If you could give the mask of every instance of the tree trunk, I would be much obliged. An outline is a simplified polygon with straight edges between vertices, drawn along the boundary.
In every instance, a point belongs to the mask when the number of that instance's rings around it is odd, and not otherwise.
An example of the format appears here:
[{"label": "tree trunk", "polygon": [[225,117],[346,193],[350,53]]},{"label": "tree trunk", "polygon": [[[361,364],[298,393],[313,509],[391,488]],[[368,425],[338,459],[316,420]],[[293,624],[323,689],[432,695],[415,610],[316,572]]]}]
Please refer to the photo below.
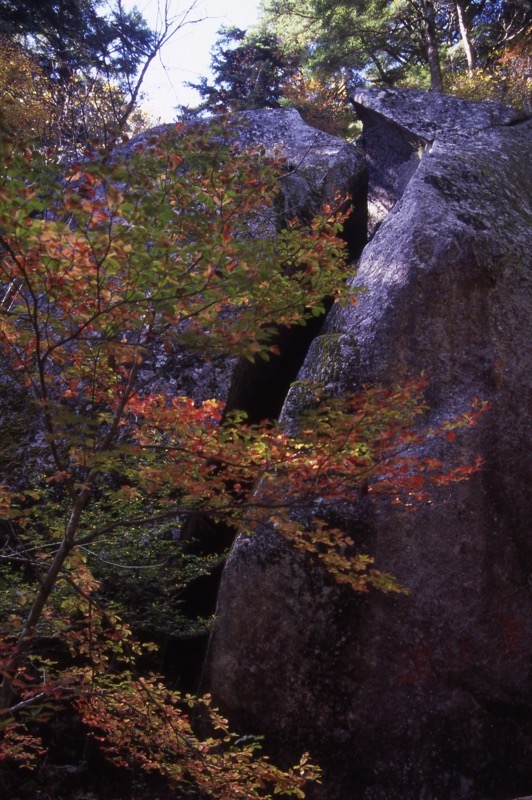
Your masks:
[{"label": "tree trunk", "polygon": [[86,487],[79,494],[73,506],[63,539],[55,556],[42,582],[17,640],[17,645],[9,660],[9,666],[4,672],[2,683],[0,687],[0,712],[4,712],[9,708],[13,693],[12,681],[20,664],[23,660],[34,636],[36,627],[39,622],[50,595],[55,587],[60,573],[68,556],[73,548],[79,528],[80,518],[91,492],[91,487]]},{"label": "tree trunk", "polygon": [[456,0],[456,6],[459,25],[462,40],[467,59],[469,75],[473,76],[476,65],[476,55],[471,34],[471,24],[466,5],[463,2],[463,0]]},{"label": "tree trunk", "polygon": [[431,91],[443,92],[443,81],[440,62],[436,33],[435,10],[432,0],[423,0],[423,12],[424,34],[427,58],[430,74],[430,79],[431,83],[430,87]]}]

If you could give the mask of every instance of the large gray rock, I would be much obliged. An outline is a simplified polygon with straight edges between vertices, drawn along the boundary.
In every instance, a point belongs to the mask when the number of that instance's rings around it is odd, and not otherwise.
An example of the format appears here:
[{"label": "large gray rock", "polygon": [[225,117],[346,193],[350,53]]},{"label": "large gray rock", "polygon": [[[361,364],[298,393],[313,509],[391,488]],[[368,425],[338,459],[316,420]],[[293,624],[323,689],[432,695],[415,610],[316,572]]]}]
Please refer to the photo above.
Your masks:
[{"label": "large gray rock", "polygon": [[426,149],[436,138],[440,140],[448,135],[478,132],[494,126],[511,124],[524,118],[522,113],[498,104],[472,102],[451,97],[436,92],[429,94],[420,90],[406,89],[364,88],[360,87],[353,92],[350,97],[358,118],[363,122],[364,132],[362,141],[366,155],[370,182],[368,202],[369,233],[372,234],[401,196]]},{"label": "large gray rock", "polygon": [[[262,109],[241,112],[233,118],[237,147],[245,149],[262,148],[268,159],[278,162],[281,168],[280,186],[282,194],[280,207],[275,207],[275,216],[270,220],[269,229],[275,231],[295,217],[308,222],[327,204],[332,204],[337,195],[351,200],[352,206],[356,225],[365,241],[367,174],[365,155],[361,148],[306,124],[296,109]],[[128,158],[137,146],[150,147],[165,133],[174,130],[175,126],[170,124],[159,126],[140,134],[116,150],[117,155]]]},{"label": "large gray rock", "polygon": [[246,123],[238,134],[239,145],[251,147],[262,146],[271,159],[282,161],[285,173],[281,180],[284,219],[298,218],[311,219],[325,204],[333,202],[337,193],[344,197],[351,197],[360,213],[365,213],[365,196],[367,181],[364,154],[358,146],[350,144],[341,139],[307,125],[295,109],[243,111],[238,117]]},{"label": "large gray rock", "polygon": [[[358,147],[307,125],[295,109],[242,111],[235,119],[235,146],[241,150],[261,148],[268,158],[279,162],[281,174],[280,182],[281,194],[270,215],[264,215],[257,228],[256,220],[250,228],[253,236],[274,236],[290,220],[296,217],[307,223],[328,203],[333,203],[337,195],[347,198],[353,209],[347,224],[352,254],[358,255],[366,240],[367,219],[366,214],[367,172],[364,152]],[[223,357],[203,357],[182,348],[169,355],[162,349],[152,354],[149,362],[151,385],[171,390],[174,394],[185,394],[199,401],[214,397],[228,403],[230,408],[242,408],[253,415],[252,405],[256,405],[256,421],[277,413],[287,389],[279,378],[279,372],[295,372],[301,363],[302,352],[308,345],[308,331],[292,332],[285,346],[281,341],[282,358],[260,365],[270,389],[269,395],[283,393],[274,403],[260,401],[248,385],[252,382],[259,384],[259,377],[247,361],[235,372],[237,361]],[[154,147],[160,138],[175,131],[175,125],[169,124],[159,126],[140,134],[116,150],[115,157],[128,159],[140,144],[144,149]],[[258,390],[264,397],[264,389],[261,385]],[[281,383],[279,393],[273,387]]]},{"label": "large gray rock", "polygon": [[[502,117],[494,124],[454,126],[428,144],[402,195],[364,251],[355,283],[366,288],[356,307],[333,309],[322,335],[315,340],[299,378],[318,381],[341,393],[367,381],[393,382],[403,375],[425,371],[430,377],[430,420],[440,420],[466,409],[474,395],[489,401],[491,409],[475,428],[466,428],[453,445],[453,456],[465,462],[480,454],[486,461],[481,473],[466,483],[432,491],[432,503],[412,513],[382,501],[351,511],[338,508],[330,515],[376,558],[378,566],[395,574],[411,594],[355,596],[292,552],[268,527],[240,537],[226,567],[206,672],[215,700],[245,730],[264,733],[276,751],[288,758],[307,748],[325,768],[324,782],[309,795],[324,800],[491,800],[530,793],[532,786],[532,575],[530,425],[531,194],[532,124]],[[427,444],[427,454],[451,458],[442,444]],[[298,401],[294,394],[285,404],[284,417],[289,423]]]}]

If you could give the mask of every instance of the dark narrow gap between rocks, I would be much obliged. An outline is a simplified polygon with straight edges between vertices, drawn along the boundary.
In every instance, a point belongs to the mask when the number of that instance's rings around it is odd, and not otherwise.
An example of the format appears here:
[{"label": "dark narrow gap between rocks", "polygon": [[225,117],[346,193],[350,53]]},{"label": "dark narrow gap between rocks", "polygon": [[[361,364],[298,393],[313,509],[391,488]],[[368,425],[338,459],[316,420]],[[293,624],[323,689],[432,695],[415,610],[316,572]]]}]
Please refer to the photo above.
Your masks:
[{"label": "dark narrow gap between rocks", "polygon": [[[237,410],[246,412],[248,424],[277,420],[279,416],[291,383],[295,380],[311,344],[322,328],[324,317],[310,319],[307,325],[280,329],[274,343],[279,347],[280,355],[274,356],[268,361],[258,360],[252,363],[243,359],[236,365],[225,411]],[[164,671],[186,691],[196,691],[208,642],[208,633],[168,641],[164,650]],[[182,532],[186,551],[198,555],[225,554],[231,547],[237,532],[232,526],[222,523],[215,523],[205,514],[199,513],[187,521]],[[186,588],[182,597],[182,612],[189,617],[210,617],[214,614],[224,564],[220,563],[209,574],[198,578]]]},{"label": "dark narrow gap between rocks", "polygon": [[[296,379],[311,345],[315,338],[320,335],[327,314],[318,318],[311,318],[306,325],[279,329],[273,342],[279,348],[279,355],[272,356],[269,361],[259,360],[252,363],[242,358],[234,370],[225,413],[235,410],[244,411],[250,424],[278,420],[290,386]],[[233,527],[220,523],[214,523],[204,514],[197,514],[185,524],[182,535],[187,551],[203,555],[220,554],[222,562],[208,574],[197,579],[187,587],[182,598],[182,612],[191,618],[199,616],[207,618],[214,615],[224,565],[222,556],[231,548],[237,532]],[[208,643],[209,633],[170,640],[165,644],[163,671],[185,691],[197,691]],[[350,261],[357,261],[367,241],[367,184],[363,184],[352,198],[352,212],[344,223],[344,236]],[[330,309],[333,301],[326,301],[326,314]]]}]

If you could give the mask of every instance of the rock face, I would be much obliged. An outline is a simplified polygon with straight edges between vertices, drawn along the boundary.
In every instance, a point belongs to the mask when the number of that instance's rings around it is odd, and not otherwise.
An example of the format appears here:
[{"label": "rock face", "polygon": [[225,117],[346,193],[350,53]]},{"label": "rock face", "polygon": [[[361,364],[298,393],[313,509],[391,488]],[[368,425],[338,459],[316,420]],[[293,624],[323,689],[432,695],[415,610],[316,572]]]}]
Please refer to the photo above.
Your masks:
[{"label": "rock face", "polygon": [[[267,156],[282,163],[281,196],[270,217],[264,220],[260,231],[251,231],[256,235],[273,235],[295,216],[306,223],[328,203],[333,203],[337,194],[349,199],[352,209],[346,228],[351,254],[357,258],[365,244],[367,232],[367,172],[365,156],[360,148],[307,125],[295,109],[244,111],[237,117],[236,146],[243,149],[263,148]],[[289,384],[295,377],[311,340],[322,323],[321,319],[310,321],[307,327],[281,333],[278,344],[282,357],[255,366],[246,361],[239,363],[220,357],[206,360],[185,349],[170,356],[163,352],[152,355],[154,373],[162,375],[161,382],[176,394],[186,394],[198,401],[213,397],[227,403],[229,408],[246,410],[253,422],[278,415]],[[173,125],[162,125],[141,134],[116,150],[116,155],[127,159],[138,145],[153,147],[159,137],[173,129]]]},{"label": "rock face", "polygon": [[[243,148],[263,148],[267,157],[282,164],[284,174],[280,180],[282,195],[281,208],[277,208],[269,226],[274,230],[295,217],[307,222],[320,211],[324,204],[333,203],[337,194],[352,201],[353,211],[349,225],[352,239],[355,235],[361,239],[356,246],[360,249],[365,243],[367,206],[366,202],[367,184],[367,171],[365,154],[357,145],[348,144],[343,140],[307,125],[296,109],[263,109],[240,112],[234,119],[237,125],[235,130],[237,146]],[[173,125],[162,125],[141,134],[117,150],[117,154],[127,158],[137,145],[149,146],[155,139],[171,129]]]},{"label": "rock face", "polygon": [[286,174],[281,180],[283,195],[283,217],[288,220],[296,216],[303,219],[311,219],[325,203],[333,203],[336,193],[353,198],[356,213],[361,226],[365,225],[367,179],[365,158],[359,147],[346,143],[341,139],[308,126],[295,109],[243,111],[238,117],[246,123],[238,135],[239,144],[251,147],[263,146],[271,158],[283,160]]},{"label": "rock face", "polygon": [[[404,171],[406,149],[385,154],[390,170],[398,175],[393,206],[362,256],[355,283],[365,288],[357,306],[333,311],[307,357],[299,377],[320,382],[341,393],[367,381],[392,382],[406,374],[428,373],[431,382],[428,396],[432,419],[440,420],[464,410],[475,395],[492,405],[476,427],[463,431],[452,450],[461,462],[481,454],[485,462],[481,473],[468,482],[433,491],[432,503],[414,513],[383,503],[361,507],[355,516],[338,510],[335,522],[344,526],[376,559],[378,566],[395,574],[411,594],[354,596],[293,553],[267,527],[238,539],[225,571],[205,679],[217,702],[243,730],[265,733],[275,750],[288,758],[308,749],[325,770],[322,786],[310,790],[309,797],[330,800],[493,800],[532,792],[532,538],[532,476],[530,468],[530,336],[532,224],[532,122],[514,120],[511,113],[444,98],[444,116],[434,115],[433,98],[419,93],[389,93],[377,104],[375,92],[359,91],[355,97],[356,107],[371,127],[377,119],[405,141],[423,144],[423,154]],[[289,394],[283,414],[290,421],[293,400]],[[446,457],[441,444],[430,454]]]},{"label": "rock face", "polygon": [[364,126],[363,143],[366,154],[370,179],[370,190],[368,200],[369,230],[372,234],[401,196],[427,147],[437,138],[454,133],[479,132],[490,127],[511,124],[523,118],[522,113],[500,105],[470,102],[436,93],[428,94],[422,91],[373,88],[356,89],[351,98],[355,111]]},{"label": "rock face", "polygon": [[[282,192],[280,207],[274,208],[266,226],[272,234],[295,217],[307,223],[327,204],[335,204],[337,195],[345,199],[350,211],[344,230],[350,256],[357,259],[367,240],[367,171],[365,155],[360,148],[307,125],[295,109],[246,111],[239,114],[238,145],[244,148],[264,148],[266,155],[281,162],[284,175],[279,179]],[[243,361],[239,364],[228,397],[228,408],[245,410],[251,423],[278,416],[289,385],[295,378],[310,342],[322,325],[322,318],[310,320],[306,327],[280,331],[277,343],[282,357],[255,364]]]}]

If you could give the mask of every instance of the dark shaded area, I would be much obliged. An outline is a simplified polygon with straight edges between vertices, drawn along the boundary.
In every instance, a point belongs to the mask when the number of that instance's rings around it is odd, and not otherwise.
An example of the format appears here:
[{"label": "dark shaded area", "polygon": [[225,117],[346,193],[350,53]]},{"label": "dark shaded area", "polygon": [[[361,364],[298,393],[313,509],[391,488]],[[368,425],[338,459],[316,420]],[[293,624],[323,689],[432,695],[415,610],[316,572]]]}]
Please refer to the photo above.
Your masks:
[{"label": "dark shaded area", "polygon": [[344,223],[342,236],[341,238],[346,242],[349,261],[357,261],[360,257],[368,239],[368,205],[369,177],[368,170],[364,170],[364,180],[361,179],[360,174],[356,176],[349,188],[350,194],[350,212]]},{"label": "dark shaded area", "polygon": [[[74,729],[70,726],[56,735],[45,769],[35,771],[3,767],[1,775],[2,800],[125,800],[146,800],[150,798],[157,800],[184,800],[183,795],[175,793],[161,777],[128,768],[117,768],[105,760],[95,744],[88,739],[81,730],[76,734]],[[53,732],[55,722],[51,722],[47,727]],[[200,795],[195,795],[196,800],[200,800]]]},{"label": "dark shaded area", "polygon": [[362,146],[366,154],[369,185],[367,194],[366,213],[368,202],[371,207],[368,232],[372,235],[402,195],[419,163],[420,156],[427,143],[424,139],[402,128],[375,112],[353,101],[354,109],[364,128],[363,134],[358,143]]},{"label": "dark shaded area", "polygon": [[[312,341],[318,335],[324,320],[324,316],[311,319],[307,325],[280,329],[274,341],[280,351],[280,356],[274,356],[268,361],[258,360],[252,363],[244,359],[240,361],[235,370],[227,404],[226,411],[239,410],[247,412],[247,423],[256,424],[265,420],[274,420],[278,418],[290,385],[295,380]],[[197,691],[208,644],[208,633],[201,635],[168,640],[165,645],[162,669],[172,680],[176,680],[181,688],[187,691]],[[227,524],[215,523],[204,514],[197,514],[190,518],[183,529],[182,535],[187,551],[203,555],[228,552],[238,531]],[[213,616],[216,608],[218,593],[224,565],[220,564],[207,575],[201,577],[189,584],[182,596],[182,609],[184,614],[192,618]]]},{"label": "dark shaded area", "polygon": [[[279,355],[272,355],[269,361],[241,359],[235,368],[226,406],[225,413],[237,410],[246,412],[248,425],[278,419],[290,386],[296,379],[313,341],[320,333],[327,315],[310,318],[304,326],[280,327],[272,342],[279,349]],[[164,648],[163,671],[178,682],[181,688],[195,692],[201,674],[208,644],[208,634],[168,641]],[[190,518],[183,529],[182,536],[187,543],[187,551],[204,555],[228,552],[238,531],[228,525],[212,522],[205,514],[197,514]],[[197,579],[187,587],[183,595],[183,612],[190,617],[211,617],[215,612],[224,564],[220,564],[207,575]],[[367,181],[353,191],[351,203],[352,211],[344,224],[343,237],[347,244],[349,260],[353,260],[359,257],[367,241]],[[328,313],[333,303],[327,299],[325,306]]]},{"label": "dark shaded area", "polygon": [[[507,800],[529,796],[532,777],[527,740],[530,734],[530,724],[503,714],[498,720],[498,731],[487,716],[480,725],[465,718],[450,720],[434,714],[429,734],[422,739],[405,742],[397,741],[395,747],[403,756],[403,783],[399,786],[390,763],[390,745],[384,751],[377,742],[372,742],[379,766],[376,771],[367,757],[367,749],[360,741],[346,740],[341,747],[327,747],[323,761],[323,782],[327,787],[329,800],[342,800],[346,797],[374,797],[380,800],[391,798],[449,798],[465,800]],[[348,746],[354,762],[358,763],[357,776],[346,779],[342,774],[344,769],[341,751]],[[485,758],[471,759],[470,748],[472,741],[484,750]],[[320,787],[310,787],[307,793],[308,800],[316,800],[322,796]],[[500,764],[509,764],[509,769],[501,770]],[[435,762],[440,769],[434,769]]]},{"label": "dark shaded area", "polygon": [[[281,353],[268,361],[258,360],[252,363],[244,359],[240,361],[235,370],[225,411],[239,410],[247,412],[247,423],[253,424],[278,418],[290,385],[295,380],[312,341],[319,334],[324,320],[324,316],[310,319],[307,325],[280,329],[274,341]],[[169,640],[164,647],[164,672],[184,690],[195,691],[201,674],[208,644],[208,632],[203,635]],[[205,514],[197,514],[190,518],[184,528],[182,535],[188,552],[199,554],[223,553],[228,551],[234,541],[237,531],[229,525],[213,522]],[[223,568],[222,564],[207,575],[197,579],[186,588],[182,597],[184,613],[192,618],[213,616],[216,608],[218,594]]]},{"label": "dark shaded area", "polygon": [[[313,341],[319,335],[325,320],[326,315],[309,319],[305,325],[288,328],[280,327],[272,342],[279,349],[280,355],[271,357],[269,361],[258,359],[252,363],[245,359],[241,359],[234,372],[226,407],[226,413],[235,410],[246,411],[248,424],[256,424],[265,420],[276,420],[279,416],[291,384],[295,381]],[[360,256],[367,242],[368,208],[368,180],[361,181],[359,175],[349,188],[351,193],[350,206],[351,210],[344,223],[342,238],[347,246],[347,256],[350,261],[356,261]],[[333,301],[325,300],[326,313],[330,310]]]},{"label": "dark shaded area", "polygon": [[289,328],[281,328],[272,343],[279,348],[280,355],[273,355],[268,362],[259,359],[252,363],[242,358],[235,369],[227,403],[226,413],[235,410],[246,411],[248,424],[256,424],[265,420],[274,420],[278,418],[291,383],[295,380],[313,339],[319,334],[324,320],[324,316],[310,320],[306,325]]}]

